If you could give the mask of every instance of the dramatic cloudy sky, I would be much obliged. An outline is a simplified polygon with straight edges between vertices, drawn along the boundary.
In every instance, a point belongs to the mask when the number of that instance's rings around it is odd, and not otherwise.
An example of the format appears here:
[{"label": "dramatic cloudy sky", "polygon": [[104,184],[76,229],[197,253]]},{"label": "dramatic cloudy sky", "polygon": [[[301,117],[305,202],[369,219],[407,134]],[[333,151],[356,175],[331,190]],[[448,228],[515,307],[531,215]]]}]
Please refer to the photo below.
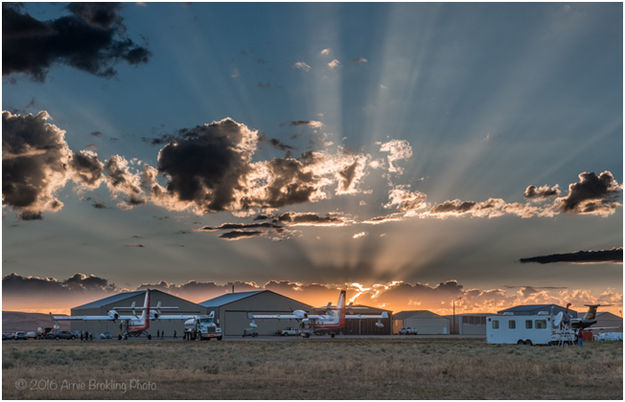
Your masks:
[{"label": "dramatic cloudy sky", "polygon": [[395,310],[427,308],[445,313],[454,299],[462,311],[492,311],[518,303],[571,302],[579,309],[587,302],[622,304],[622,9],[620,4],[151,4],[3,4],[3,223],[3,309],[38,311],[64,310],[76,303],[125,289],[156,286],[198,302],[225,292],[233,282],[238,290],[269,288],[313,304],[324,304],[346,286],[354,302],[382,306]]}]

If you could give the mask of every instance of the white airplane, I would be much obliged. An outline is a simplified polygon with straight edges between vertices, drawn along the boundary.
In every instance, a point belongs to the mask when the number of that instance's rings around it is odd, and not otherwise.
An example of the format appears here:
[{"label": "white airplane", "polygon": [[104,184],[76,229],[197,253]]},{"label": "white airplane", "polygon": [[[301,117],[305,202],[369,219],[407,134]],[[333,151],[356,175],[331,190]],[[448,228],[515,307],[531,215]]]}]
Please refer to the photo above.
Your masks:
[{"label": "white airplane", "polygon": [[[107,315],[97,316],[54,316],[50,313],[52,320],[71,320],[94,321],[111,321],[116,322],[118,319],[121,323],[121,332],[118,339],[127,339],[128,337],[146,335],[148,339],[151,339],[151,335],[148,331],[150,324],[150,320],[165,319],[185,320],[197,317],[197,315],[161,315],[161,310],[170,310],[179,308],[177,307],[162,307],[160,300],[155,307],[150,307],[150,288],[145,291],[145,298],[143,307],[137,307],[134,302],[128,307],[116,307],[108,311]],[[128,315],[120,314],[117,310],[131,310],[132,314]],[[136,310],[142,310],[141,315],[137,315]]]},{"label": "white airplane", "polygon": [[249,327],[256,328],[255,319],[284,319],[299,320],[301,329],[301,335],[307,338],[312,334],[329,334],[332,338],[344,328],[346,319],[378,319],[376,326],[380,328],[384,326],[380,319],[384,318],[388,318],[388,312],[383,312],[378,315],[354,314],[346,314],[346,304],[345,306],[346,291],[342,290],[336,307],[332,307],[330,303],[326,307],[326,313],[318,315],[310,314],[302,310],[296,310],[289,314],[274,314],[270,315],[256,314],[249,313],[248,318],[253,319]]}]

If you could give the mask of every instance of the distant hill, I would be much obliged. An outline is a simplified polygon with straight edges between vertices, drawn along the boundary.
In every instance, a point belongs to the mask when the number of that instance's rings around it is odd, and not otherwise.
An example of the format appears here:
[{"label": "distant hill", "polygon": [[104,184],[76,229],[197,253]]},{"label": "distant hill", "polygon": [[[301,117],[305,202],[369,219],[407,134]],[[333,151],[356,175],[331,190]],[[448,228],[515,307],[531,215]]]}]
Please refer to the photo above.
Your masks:
[{"label": "distant hill", "polygon": [[[35,330],[39,327],[44,328],[53,326],[49,315],[40,313],[30,313],[11,311],[2,311],[2,332],[28,331]],[[63,330],[70,330],[70,321],[59,321],[55,323]]]}]

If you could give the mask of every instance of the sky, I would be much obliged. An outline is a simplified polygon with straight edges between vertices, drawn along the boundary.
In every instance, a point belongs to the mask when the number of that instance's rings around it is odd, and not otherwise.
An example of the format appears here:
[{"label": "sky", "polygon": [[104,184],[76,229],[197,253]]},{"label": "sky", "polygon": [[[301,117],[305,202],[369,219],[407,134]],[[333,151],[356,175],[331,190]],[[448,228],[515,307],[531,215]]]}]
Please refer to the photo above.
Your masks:
[{"label": "sky", "polygon": [[582,311],[584,303],[612,303],[606,309],[622,315],[622,174],[623,158],[622,5],[617,3],[415,4],[341,4],[25,3],[3,3],[3,213],[2,226],[3,310],[66,311],[72,306],[114,292],[152,286],[199,302],[228,291],[268,288],[317,306],[335,298],[343,287],[354,302],[399,310],[426,309],[446,314],[454,303],[463,311],[493,311],[524,303],[571,303]]}]

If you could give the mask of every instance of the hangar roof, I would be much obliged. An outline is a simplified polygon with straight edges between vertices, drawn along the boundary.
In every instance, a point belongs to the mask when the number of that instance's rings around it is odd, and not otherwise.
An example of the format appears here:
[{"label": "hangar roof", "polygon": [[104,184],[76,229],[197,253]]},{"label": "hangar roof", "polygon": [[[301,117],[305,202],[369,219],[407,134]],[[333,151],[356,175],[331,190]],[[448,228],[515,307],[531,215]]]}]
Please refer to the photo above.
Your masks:
[{"label": "hangar roof", "polygon": [[253,291],[241,292],[229,293],[213,298],[200,303],[199,304],[204,307],[217,307],[234,302],[259,293],[266,292],[266,290],[261,291]]},{"label": "hangar roof", "polygon": [[421,318],[444,318],[430,311],[424,310],[415,310],[413,311],[404,311],[394,314],[393,315],[393,319],[398,319],[403,320],[403,319],[416,317]]},{"label": "hangar roof", "polygon": [[139,290],[141,291],[125,292],[121,293],[111,296],[94,301],[86,304],[75,307],[72,309],[85,309],[96,308],[101,307],[113,303],[128,299],[141,294],[145,294],[145,290]]},{"label": "hangar roof", "polygon": [[[498,311],[498,314],[509,313],[516,315],[536,315],[540,311],[551,311],[552,307],[554,312],[558,312],[566,310],[565,308],[554,304],[538,304],[534,305],[523,305],[517,306],[510,308],[504,310]],[[579,314],[575,311],[569,309],[570,314],[575,317]]]}]

